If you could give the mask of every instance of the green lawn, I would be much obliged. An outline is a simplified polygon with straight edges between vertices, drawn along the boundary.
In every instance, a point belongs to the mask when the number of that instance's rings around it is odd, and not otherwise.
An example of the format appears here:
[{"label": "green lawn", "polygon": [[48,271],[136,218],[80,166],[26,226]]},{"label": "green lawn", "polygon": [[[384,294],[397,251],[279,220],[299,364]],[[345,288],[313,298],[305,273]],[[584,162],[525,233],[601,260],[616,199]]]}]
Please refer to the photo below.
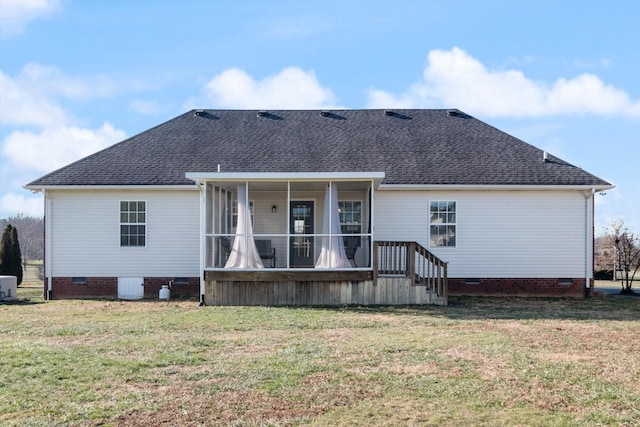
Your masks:
[{"label": "green lawn", "polygon": [[357,308],[198,307],[192,302],[59,301],[0,306],[0,367],[0,424],[22,426],[75,425],[198,425],[277,426],[292,425],[561,426],[640,426],[640,298],[607,298],[582,300],[451,298],[449,307]]}]

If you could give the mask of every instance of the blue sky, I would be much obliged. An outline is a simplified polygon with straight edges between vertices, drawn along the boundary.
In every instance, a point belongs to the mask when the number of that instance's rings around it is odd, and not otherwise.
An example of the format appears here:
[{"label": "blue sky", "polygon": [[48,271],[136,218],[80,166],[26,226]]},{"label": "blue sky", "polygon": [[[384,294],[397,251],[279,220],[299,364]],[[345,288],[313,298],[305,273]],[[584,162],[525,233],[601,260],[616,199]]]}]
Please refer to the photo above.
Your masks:
[{"label": "blue sky", "polygon": [[622,219],[634,231],[640,232],[640,0],[582,1],[370,1],[268,1],[143,0],[131,1],[0,0],[0,219],[19,213],[42,216],[42,197],[21,188],[35,178],[181,114],[191,108],[257,109],[262,108],[457,108],[580,167],[616,185],[615,189],[596,197],[596,231],[599,235],[612,219]]}]

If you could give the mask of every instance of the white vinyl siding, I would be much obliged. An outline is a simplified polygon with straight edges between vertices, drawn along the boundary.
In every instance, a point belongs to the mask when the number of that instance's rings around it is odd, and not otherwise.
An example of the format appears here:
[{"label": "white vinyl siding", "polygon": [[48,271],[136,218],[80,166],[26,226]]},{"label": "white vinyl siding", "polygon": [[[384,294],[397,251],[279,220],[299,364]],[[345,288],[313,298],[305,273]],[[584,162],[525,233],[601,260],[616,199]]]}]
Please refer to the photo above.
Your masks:
[{"label": "white vinyl siding", "polygon": [[[199,195],[198,191],[70,191],[48,191],[47,196],[51,203],[51,214],[46,220],[51,222],[51,235],[46,237],[51,241],[51,276],[63,277],[196,277],[200,276]],[[146,247],[121,247],[120,242],[120,202],[124,200],[144,200],[146,204]]]},{"label": "white vinyl siding", "polygon": [[429,248],[429,200],[456,200],[456,218],[457,236],[455,248],[430,248],[433,253],[449,263],[448,273],[450,277],[514,278],[543,277],[584,277],[586,253],[586,201],[584,193],[576,191],[467,191],[447,192],[425,191],[377,191],[375,201],[375,240],[416,241]]}]

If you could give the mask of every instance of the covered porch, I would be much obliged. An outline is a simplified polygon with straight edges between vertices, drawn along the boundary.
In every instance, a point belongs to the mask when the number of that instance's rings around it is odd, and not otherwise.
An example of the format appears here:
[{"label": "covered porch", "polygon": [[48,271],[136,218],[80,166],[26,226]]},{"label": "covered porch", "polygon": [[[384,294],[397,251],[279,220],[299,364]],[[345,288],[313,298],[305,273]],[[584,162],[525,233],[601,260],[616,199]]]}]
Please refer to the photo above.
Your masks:
[{"label": "covered porch", "polygon": [[368,304],[446,304],[446,266],[439,268],[440,285],[422,285],[415,275],[416,259],[427,259],[415,250],[415,246],[399,245],[393,249],[390,245],[375,241],[373,231],[375,227],[374,207],[375,191],[385,173],[364,173],[262,173],[248,174],[226,173],[187,173],[187,177],[195,181],[201,190],[201,303],[208,305],[317,305]]}]

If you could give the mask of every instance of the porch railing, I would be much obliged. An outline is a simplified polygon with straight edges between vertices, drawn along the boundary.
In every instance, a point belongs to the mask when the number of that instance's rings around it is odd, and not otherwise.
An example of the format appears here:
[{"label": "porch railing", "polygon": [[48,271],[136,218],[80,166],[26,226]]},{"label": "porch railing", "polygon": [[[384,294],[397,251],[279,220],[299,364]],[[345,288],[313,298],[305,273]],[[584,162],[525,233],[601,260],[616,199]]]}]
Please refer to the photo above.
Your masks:
[{"label": "porch railing", "polygon": [[448,291],[447,286],[447,264],[417,242],[383,241],[374,241],[374,274],[381,275],[400,275],[414,279],[416,284],[425,286],[430,290],[435,292],[446,300]]}]

